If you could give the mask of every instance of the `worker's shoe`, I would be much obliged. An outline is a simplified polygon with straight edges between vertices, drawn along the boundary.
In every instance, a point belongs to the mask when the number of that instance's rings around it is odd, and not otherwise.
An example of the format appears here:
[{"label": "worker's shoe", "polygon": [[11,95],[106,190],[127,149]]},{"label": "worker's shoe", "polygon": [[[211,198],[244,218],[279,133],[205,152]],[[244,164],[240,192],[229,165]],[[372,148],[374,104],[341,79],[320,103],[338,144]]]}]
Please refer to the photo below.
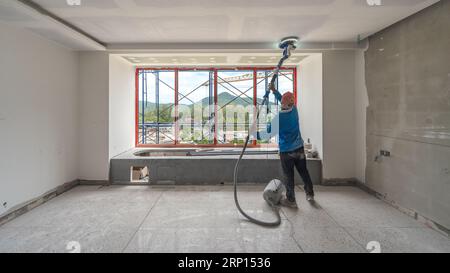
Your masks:
[{"label": "worker's shoe", "polygon": [[281,198],[280,205],[283,206],[291,208],[298,208],[296,201],[291,201],[286,198],[283,198],[282,200]]},{"label": "worker's shoe", "polygon": [[314,200],[314,195],[308,194],[306,196],[306,200],[309,202],[313,202]]}]

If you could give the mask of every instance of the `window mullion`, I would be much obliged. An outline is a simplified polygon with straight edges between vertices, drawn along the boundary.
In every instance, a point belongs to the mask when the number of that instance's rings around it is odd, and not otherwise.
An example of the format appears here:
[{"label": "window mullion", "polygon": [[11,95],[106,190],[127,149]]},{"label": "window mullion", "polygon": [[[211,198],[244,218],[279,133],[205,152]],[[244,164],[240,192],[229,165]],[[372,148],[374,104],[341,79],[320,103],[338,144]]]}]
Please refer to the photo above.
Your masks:
[{"label": "window mullion", "polygon": [[178,109],[179,101],[178,102],[179,96],[178,98],[179,92],[179,84],[178,79],[179,81],[178,75],[179,77],[178,70],[177,68],[175,71],[175,112],[174,120],[175,126],[175,134],[174,145],[177,145],[179,133],[178,113]]}]

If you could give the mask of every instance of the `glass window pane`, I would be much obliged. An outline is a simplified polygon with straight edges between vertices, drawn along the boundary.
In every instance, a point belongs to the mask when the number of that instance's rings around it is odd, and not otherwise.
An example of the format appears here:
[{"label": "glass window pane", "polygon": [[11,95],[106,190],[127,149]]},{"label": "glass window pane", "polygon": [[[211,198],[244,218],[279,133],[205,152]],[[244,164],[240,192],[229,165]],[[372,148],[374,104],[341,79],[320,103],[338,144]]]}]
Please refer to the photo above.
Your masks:
[{"label": "glass window pane", "polygon": [[[267,130],[267,123],[270,122],[273,117],[278,111],[278,103],[271,91],[268,99],[269,101],[268,106],[269,104],[269,113],[267,113],[267,106],[261,107],[261,105],[265,94],[273,74],[273,70],[258,70],[257,73],[258,78],[257,79],[257,96],[258,108],[261,110],[260,115],[260,119],[259,123],[258,130],[261,131]],[[277,138],[272,138],[269,140],[258,140],[257,142],[258,144],[277,143]]]},{"label": "glass window pane", "polygon": [[179,125],[179,143],[186,144],[214,144],[214,87],[213,83],[214,79],[214,75],[213,71],[180,71],[178,76],[179,82],[178,87],[179,111],[180,117],[178,127]]},{"label": "glass window pane", "polygon": [[[139,83],[138,88],[138,144],[173,144],[177,143],[194,145],[203,144],[214,144],[214,137],[216,133],[218,145],[227,144],[243,144],[248,131],[249,125],[254,115],[254,88],[256,87],[256,101],[258,106],[262,103],[263,98],[273,74],[273,70],[261,69],[257,70],[256,86],[254,86],[254,70],[223,69],[217,71],[217,83],[214,82],[214,70],[178,70],[178,83],[175,81],[175,68],[166,70],[139,70],[138,79]],[[294,78],[293,69],[285,69],[280,71],[276,86],[281,94],[294,90]],[[279,112],[280,105],[271,93],[269,99],[269,113],[266,112],[266,107],[262,108],[259,130],[266,130],[268,122]],[[178,84],[178,127],[175,129],[175,101],[176,97],[175,87]],[[277,138],[273,138],[269,141],[258,141],[258,143],[277,143]],[[214,106],[215,83],[217,87],[217,106]],[[177,129],[179,140],[175,141]],[[217,116],[217,126],[213,125]]]},{"label": "glass window pane", "polygon": [[175,108],[175,71],[169,71],[145,70],[140,72],[139,81],[139,134],[138,139],[140,144],[174,144],[175,136],[173,112]]},{"label": "glass window pane", "polygon": [[249,118],[252,118],[253,108],[253,70],[245,71],[230,71],[222,70],[218,72],[217,87],[218,85],[217,96],[218,111],[217,115],[218,119],[217,138],[218,144],[243,144],[248,131],[249,123]]},{"label": "glass window pane", "polygon": [[[276,100],[274,95],[270,91],[269,100],[269,113],[267,113],[267,108],[263,107],[260,116],[259,131],[263,130],[267,130],[267,125],[272,119],[279,111],[280,107],[280,103]],[[273,70],[258,70],[257,75],[257,90],[258,106],[262,103],[265,93],[272,78],[273,74]],[[278,78],[275,84],[278,91],[282,94],[289,91],[294,92],[293,70],[289,69],[290,70],[281,70]],[[266,143],[275,144],[278,142],[278,137],[274,137],[269,140],[258,140],[257,143],[260,144],[268,144]]]},{"label": "glass window pane", "polygon": [[283,94],[286,92],[290,92],[294,93],[294,87],[293,74],[293,70],[281,70],[279,73],[278,81],[277,86],[280,93]]}]

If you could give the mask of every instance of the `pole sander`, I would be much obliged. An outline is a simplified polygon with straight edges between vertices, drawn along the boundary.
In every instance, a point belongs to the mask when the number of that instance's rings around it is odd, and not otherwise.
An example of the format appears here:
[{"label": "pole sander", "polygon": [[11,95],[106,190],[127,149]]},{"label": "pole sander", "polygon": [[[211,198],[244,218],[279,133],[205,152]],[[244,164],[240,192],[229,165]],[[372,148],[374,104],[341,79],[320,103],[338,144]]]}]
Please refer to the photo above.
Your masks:
[{"label": "pole sander", "polygon": [[[263,193],[263,197],[273,210],[277,218],[278,219],[272,222],[267,222],[256,219],[247,214],[240,206],[237,194],[237,190],[239,166],[248,145],[250,137],[250,128],[255,127],[255,123],[258,122],[260,112],[265,104],[268,108],[268,99],[270,92],[270,88],[268,88],[263,98],[262,104],[257,108],[256,119],[254,119],[252,126],[249,127],[249,131],[245,139],[244,145],[234,168],[234,198],[235,204],[240,213],[251,222],[262,226],[271,227],[277,226],[281,224],[281,218],[278,205],[282,197],[282,194],[285,190],[283,183],[280,180],[276,179],[271,180],[265,188]],[[269,86],[273,86],[278,76],[280,70],[283,64],[291,55],[291,51],[295,49],[298,42],[299,38],[295,36],[290,36],[282,39],[279,44],[279,48],[283,50],[283,55],[273,73],[273,75]]]}]

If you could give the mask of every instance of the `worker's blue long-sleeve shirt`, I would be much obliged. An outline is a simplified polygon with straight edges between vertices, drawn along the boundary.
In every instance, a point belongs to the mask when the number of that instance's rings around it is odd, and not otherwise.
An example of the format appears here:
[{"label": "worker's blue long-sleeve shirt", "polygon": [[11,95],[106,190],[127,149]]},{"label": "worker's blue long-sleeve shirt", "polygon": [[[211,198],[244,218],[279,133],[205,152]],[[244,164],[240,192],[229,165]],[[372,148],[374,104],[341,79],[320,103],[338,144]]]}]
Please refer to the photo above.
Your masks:
[{"label": "worker's blue long-sleeve shirt", "polygon": [[[268,125],[267,132],[257,132],[257,138],[266,140],[278,134],[279,138],[278,142],[280,152],[288,152],[293,151],[299,148],[303,147],[304,144],[301,135],[299,123],[299,117],[298,112],[295,106],[288,110],[281,110],[272,120]],[[274,94],[277,100],[281,102],[282,95],[277,91],[275,91]]]}]

